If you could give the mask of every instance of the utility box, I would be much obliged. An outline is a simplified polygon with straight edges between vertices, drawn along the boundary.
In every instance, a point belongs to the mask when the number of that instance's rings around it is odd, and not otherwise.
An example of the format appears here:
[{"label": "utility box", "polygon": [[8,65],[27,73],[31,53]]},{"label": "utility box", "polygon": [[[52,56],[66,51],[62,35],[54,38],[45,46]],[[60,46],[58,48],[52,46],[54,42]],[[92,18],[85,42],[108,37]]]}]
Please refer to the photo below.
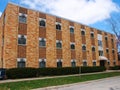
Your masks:
[{"label": "utility box", "polygon": [[2,68],[0,68],[0,80],[4,80],[6,75],[6,70]]}]

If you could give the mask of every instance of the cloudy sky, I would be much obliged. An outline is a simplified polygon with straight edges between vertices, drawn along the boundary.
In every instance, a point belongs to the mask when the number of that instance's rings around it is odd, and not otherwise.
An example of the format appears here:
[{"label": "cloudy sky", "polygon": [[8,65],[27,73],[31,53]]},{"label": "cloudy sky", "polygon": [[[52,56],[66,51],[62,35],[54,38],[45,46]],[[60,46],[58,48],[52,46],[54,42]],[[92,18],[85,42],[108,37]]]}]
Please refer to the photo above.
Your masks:
[{"label": "cloudy sky", "polygon": [[111,32],[110,27],[106,21],[107,19],[111,18],[111,15],[116,17],[116,16],[120,14],[120,0],[0,0],[0,15],[1,15],[5,8],[8,2],[11,2],[16,3],[22,6],[37,10],[48,13],[50,14],[59,16],[73,21],[82,23],[95,28],[109,32]]}]

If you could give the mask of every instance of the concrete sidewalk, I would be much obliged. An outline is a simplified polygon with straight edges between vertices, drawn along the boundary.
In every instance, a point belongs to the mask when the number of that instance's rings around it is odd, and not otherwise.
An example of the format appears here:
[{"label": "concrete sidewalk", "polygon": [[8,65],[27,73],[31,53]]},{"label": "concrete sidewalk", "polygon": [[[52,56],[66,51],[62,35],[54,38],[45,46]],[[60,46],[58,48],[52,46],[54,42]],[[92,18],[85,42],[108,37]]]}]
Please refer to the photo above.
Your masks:
[{"label": "concrete sidewalk", "polygon": [[80,74],[68,75],[56,76],[42,77],[33,78],[19,79],[11,79],[5,80],[1,80],[0,83],[4,83],[15,82],[25,81],[36,80],[44,79],[55,78],[63,77],[74,76],[86,75],[97,74],[111,72],[120,72],[120,70],[109,70],[102,72],[88,73]]}]

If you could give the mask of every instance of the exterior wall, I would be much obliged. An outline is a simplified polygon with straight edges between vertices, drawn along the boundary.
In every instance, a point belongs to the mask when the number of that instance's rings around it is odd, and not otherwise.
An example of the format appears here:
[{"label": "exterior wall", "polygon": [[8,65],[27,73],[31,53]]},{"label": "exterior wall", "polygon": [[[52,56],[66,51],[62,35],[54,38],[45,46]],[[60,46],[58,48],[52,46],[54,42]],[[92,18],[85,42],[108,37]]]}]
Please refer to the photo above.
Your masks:
[{"label": "exterior wall", "polygon": [[26,63],[27,61],[26,66],[29,67],[36,67],[37,69],[38,66],[38,64],[39,60],[38,62],[39,58],[39,43],[38,45],[39,41],[38,43],[39,39],[38,41],[39,37],[39,26],[38,21],[39,23],[38,19],[39,21],[38,16],[39,18],[39,13],[31,10],[28,10],[27,25],[27,45],[26,43],[27,47],[26,49],[27,49],[26,53],[27,57],[26,55],[27,59]]},{"label": "exterior wall", "polygon": [[82,58],[81,60],[82,56],[82,45],[81,47],[82,43],[81,34],[80,27],[81,26],[77,23],[74,24],[75,30],[75,46],[76,56],[76,60],[77,66],[81,66],[82,64]]},{"label": "exterior wall", "polygon": [[3,67],[6,68],[12,68],[16,67],[17,50],[17,41],[18,35],[17,37],[18,27],[18,6],[12,5],[13,4],[8,4],[8,5],[5,11],[6,15],[6,20],[4,28],[4,45],[3,60]]},{"label": "exterior wall", "polygon": [[69,26],[69,22],[66,20],[62,19],[61,21],[62,25],[62,47],[63,45],[62,49],[63,53],[62,51],[63,57],[63,66],[66,67],[71,66],[71,55],[70,42],[70,35]]},{"label": "exterior wall", "polygon": [[46,32],[46,56],[47,64],[46,62],[47,66],[48,67],[56,67],[56,61],[57,63],[56,56],[56,34],[55,21],[56,23],[55,17],[50,15],[46,15],[46,20],[47,18],[46,25],[47,23]]},{"label": "exterior wall", "polygon": [[[0,46],[0,67],[2,67],[2,57],[3,59],[3,67],[6,68],[12,68],[17,67],[17,58],[26,58],[26,67],[33,67],[38,68],[39,66],[39,59],[46,59],[46,67],[56,67],[57,65],[57,60],[60,59],[62,60],[62,66],[65,67],[71,67],[71,60],[75,59],[77,67],[78,66],[82,66],[83,64],[83,60],[86,60],[88,66],[93,66],[93,60],[96,61],[96,65],[99,66],[100,61],[99,60],[98,43],[98,39],[97,35],[100,34],[102,35],[102,39],[103,45],[104,56],[109,58],[110,62],[110,66],[114,66],[113,65],[114,58],[116,61],[117,66],[118,65],[117,50],[115,36],[108,33],[91,28],[87,26],[84,26],[85,32],[85,36],[81,36],[81,30],[83,27],[83,25],[76,23],[63,19],[57,17],[31,10],[20,7],[18,9],[18,6],[12,4],[8,4],[8,5],[4,13],[5,13],[6,21],[4,27],[2,27],[3,18],[3,14],[0,20],[0,41],[2,44],[2,37],[4,36],[4,46],[2,50],[2,45],[1,43]],[[25,46],[23,45],[18,45],[18,36],[19,34],[26,35],[27,37],[27,42]],[[27,24],[19,23],[18,18],[19,13],[23,13],[27,14]],[[45,38],[46,40],[46,47],[40,47],[39,44],[39,38]],[[43,18],[46,19],[46,27],[40,27],[39,24],[39,18]],[[56,46],[56,40],[58,40],[62,41],[62,49],[57,49]],[[61,31],[57,30],[56,29],[56,22],[62,23],[61,24]],[[70,26],[74,26],[74,34],[70,34]],[[70,44],[75,42],[75,50],[71,50]],[[86,51],[82,51],[82,44],[86,44]],[[112,49],[116,50],[115,51],[115,58],[114,57],[113,59]],[[91,38],[91,32],[94,32],[94,38]],[[92,46],[95,46],[95,52],[92,52]],[[108,38],[107,44],[105,41],[105,36],[109,37]],[[106,48],[109,48],[109,54],[106,53]],[[113,45],[111,39],[113,38],[114,39],[114,43]],[[3,35],[2,29],[5,33]]]},{"label": "exterior wall", "polygon": [[4,18],[4,14],[2,14],[2,16],[0,18],[0,68],[2,68],[2,64],[3,62],[2,57],[3,59],[2,55],[3,57],[3,45],[2,47],[3,41],[3,24]]}]

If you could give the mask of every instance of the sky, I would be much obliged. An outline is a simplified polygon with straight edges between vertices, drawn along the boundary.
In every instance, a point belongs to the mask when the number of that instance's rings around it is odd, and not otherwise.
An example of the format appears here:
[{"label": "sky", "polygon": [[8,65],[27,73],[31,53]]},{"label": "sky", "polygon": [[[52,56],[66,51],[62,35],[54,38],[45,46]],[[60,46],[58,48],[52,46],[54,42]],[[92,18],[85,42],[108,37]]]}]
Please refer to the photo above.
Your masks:
[{"label": "sky", "polygon": [[87,25],[92,27],[95,28],[108,32],[113,33],[111,29],[109,24],[108,24],[106,20],[111,18],[111,16],[115,17],[120,14],[120,0],[0,0],[0,15],[1,15],[5,8],[8,2],[10,2],[15,3],[28,8],[44,12],[50,14],[58,16],[64,18]]}]

